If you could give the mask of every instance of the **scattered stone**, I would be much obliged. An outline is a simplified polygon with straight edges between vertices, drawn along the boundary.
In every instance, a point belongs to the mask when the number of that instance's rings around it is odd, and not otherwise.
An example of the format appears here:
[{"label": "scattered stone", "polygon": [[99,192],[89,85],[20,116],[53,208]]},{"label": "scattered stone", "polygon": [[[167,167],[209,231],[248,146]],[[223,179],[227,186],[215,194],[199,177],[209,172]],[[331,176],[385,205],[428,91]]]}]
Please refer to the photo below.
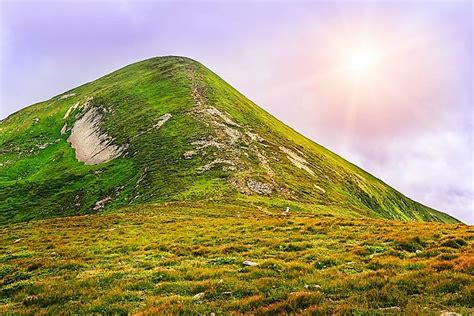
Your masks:
[{"label": "scattered stone", "polygon": [[399,311],[400,309],[401,308],[397,306],[394,306],[390,307],[378,308],[378,310],[385,311]]},{"label": "scattered stone", "polygon": [[34,123],[38,123],[40,119],[38,118],[34,118]]},{"label": "scattered stone", "polygon": [[14,243],[17,243],[21,241],[22,239],[23,238],[19,238],[15,240]]},{"label": "scattered stone", "polygon": [[233,293],[230,291],[226,291],[221,293],[223,294],[221,295],[225,296],[229,296]]},{"label": "scattered stone", "polygon": [[286,216],[289,215],[290,207],[287,206],[285,210],[285,211],[282,212],[282,215]]},{"label": "scattered stone", "polygon": [[243,261],[243,265],[248,266],[256,266],[259,264],[251,261],[245,260],[247,261]]},{"label": "scattered stone", "polygon": [[444,311],[439,315],[444,316],[461,316],[462,314],[454,312],[446,311]]},{"label": "scattered stone", "polygon": [[248,179],[246,184],[249,189],[256,193],[264,195],[268,195],[272,193],[272,188],[273,188],[271,184],[260,182],[252,179]]},{"label": "scattered stone", "polygon": [[48,147],[51,143],[46,143],[42,144],[36,144],[36,147],[41,150],[42,149],[44,149]]},{"label": "scattered stone", "polygon": [[204,292],[201,292],[193,296],[193,300],[202,300],[204,298],[205,294]]},{"label": "scattered stone", "polygon": [[184,158],[186,159],[190,159],[195,155],[197,154],[197,151],[193,150],[189,150],[191,151],[186,151],[183,155]]},{"label": "scattered stone", "polygon": [[418,249],[418,250],[415,251],[416,254],[418,254],[422,253],[422,251]]},{"label": "scattered stone", "polygon": [[32,303],[36,300],[37,300],[38,296],[34,295],[29,295],[25,298],[24,302],[27,306],[28,305]]},{"label": "scattered stone", "polygon": [[323,193],[326,193],[326,190],[319,186],[315,184],[314,183],[314,187]]}]

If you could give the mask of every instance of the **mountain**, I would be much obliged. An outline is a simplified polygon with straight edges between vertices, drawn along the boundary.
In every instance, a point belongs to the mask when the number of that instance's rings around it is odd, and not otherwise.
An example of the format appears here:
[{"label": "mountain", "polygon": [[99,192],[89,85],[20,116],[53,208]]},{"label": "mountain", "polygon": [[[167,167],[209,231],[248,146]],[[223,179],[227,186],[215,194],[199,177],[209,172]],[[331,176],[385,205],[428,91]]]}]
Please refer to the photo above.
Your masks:
[{"label": "mountain", "polygon": [[210,205],[236,205],[304,212],[330,216],[383,218],[410,221],[434,221],[452,223],[459,222],[450,216],[415,202],[368,173],[298,133],[256,105],[200,63],[184,57],[158,57],[132,64],[96,80],[14,113],[0,122],[0,224],[36,219],[101,212],[126,206],[150,203],[206,203]]}]

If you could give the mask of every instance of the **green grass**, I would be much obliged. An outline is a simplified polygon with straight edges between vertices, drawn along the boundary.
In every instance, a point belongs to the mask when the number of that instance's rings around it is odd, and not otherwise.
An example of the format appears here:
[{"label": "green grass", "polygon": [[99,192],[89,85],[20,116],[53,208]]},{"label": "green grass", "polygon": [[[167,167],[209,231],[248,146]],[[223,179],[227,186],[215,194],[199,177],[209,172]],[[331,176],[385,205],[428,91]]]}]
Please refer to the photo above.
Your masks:
[{"label": "green grass", "polygon": [[[333,211],[334,216],[316,211],[290,211],[290,216],[281,215],[283,208],[247,207],[206,203],[173,203],[165,205],[141,205],[95,215],[51,219],[0,226],[0,314],[92,314],[125,314],[129,313],[156,314],[215,314],[242,313],[268,315],[292,313],[321,314],[427,314],[447,310],[468,314],[474,312],[474,254],[474,228],[462,224],[414,223],[363,218],[355,219],[337,216],[338,210]],[[254,267],[243,266],[244,259],[259,263]]]}]

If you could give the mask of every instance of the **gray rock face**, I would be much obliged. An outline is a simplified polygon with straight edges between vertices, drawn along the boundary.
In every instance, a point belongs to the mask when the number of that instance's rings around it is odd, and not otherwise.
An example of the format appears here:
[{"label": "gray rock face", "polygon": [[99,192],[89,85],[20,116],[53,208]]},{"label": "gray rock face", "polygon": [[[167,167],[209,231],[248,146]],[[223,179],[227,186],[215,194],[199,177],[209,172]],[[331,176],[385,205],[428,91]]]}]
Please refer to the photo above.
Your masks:
[{"label": "gray rock face", "polygon": [[267,183],[260,182],[252,179],[249,179],[246,184],[249,189],[256,193],[264,195],[268,195],[272,193],[272,185]]},{"label": "gray rock face", "polygon": [[75,122],[71,130],[71,134],[67,140],[75,150],[77,159],[85,164],[90,165],[107,162],[121,155],[127,147],[113,144],[113,138],[100,130],[102,116],[97,108],[90,108],[82,117]]}]

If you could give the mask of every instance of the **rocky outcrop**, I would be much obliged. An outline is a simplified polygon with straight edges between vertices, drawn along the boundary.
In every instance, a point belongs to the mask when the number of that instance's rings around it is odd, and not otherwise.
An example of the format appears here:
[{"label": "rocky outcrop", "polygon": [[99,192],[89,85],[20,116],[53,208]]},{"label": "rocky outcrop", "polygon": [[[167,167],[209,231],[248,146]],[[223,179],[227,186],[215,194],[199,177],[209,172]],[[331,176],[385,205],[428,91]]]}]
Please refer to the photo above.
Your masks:
[{"label": "rocky outcrop", "polygon": [[279,149],[284,153],[288,156],[287,157],[293,165],[303,170],[304,170],[313,176],[315,175],[314,171],[311,170],[308,166],[308,162],[297,154],[289,149],[283,146],[280,146]]},{"label": "rocky outcrop", "polygon": [[88,110],[82,117],[75,122],[72,128],[70,136],[67,140],[75,150],[77,159],[82,162],[89,165],[104,163],[109,161],[121,155],[127,147],[126,145],[117,145],[113,143],[113,138],[101,131],[100,127],[102,120],[102,116],[100,112],[97,108],[93,107]]}]

